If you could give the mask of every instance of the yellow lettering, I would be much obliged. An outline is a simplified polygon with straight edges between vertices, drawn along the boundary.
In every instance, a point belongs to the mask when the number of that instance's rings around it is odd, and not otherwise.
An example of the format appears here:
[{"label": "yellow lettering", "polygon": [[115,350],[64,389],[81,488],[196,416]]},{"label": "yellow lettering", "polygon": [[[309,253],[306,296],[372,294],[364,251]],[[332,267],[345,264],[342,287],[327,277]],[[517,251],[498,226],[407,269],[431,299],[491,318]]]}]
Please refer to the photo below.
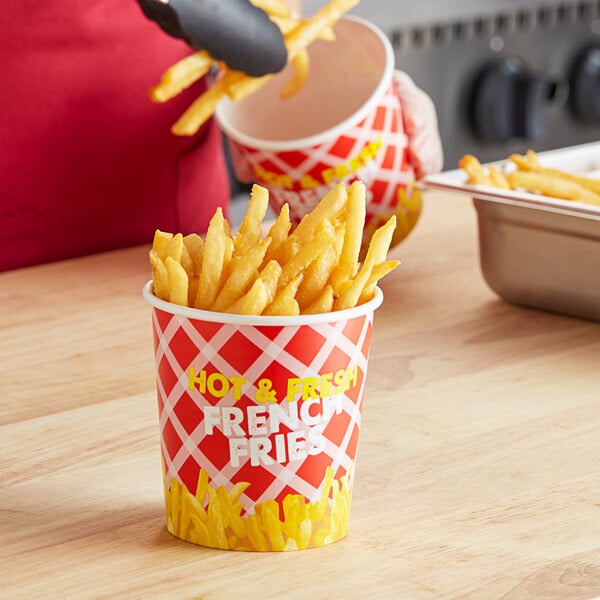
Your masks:
[{"label": "yellow lettering", "polygon": [[349,162],[351,170],[355,173],[363,166],[363,162],[360,156],[361,155],[351,158]]},{"label": "yellow lettering", "polygon": [[362,149],[358,155],[352,157],[346,162],[338,165],[332,168],[328,168],[321,171],[320,176],[325,184],[329,184],[336,180],[342,180],[351,174],[356,173],[363,167],[375,158],[378,152],[383,146],[383,137],[379,135],[377,139],[366,144]]},{"label": "yellow lettering", "polygon": [[258,166],[254,165],[252,169],[257,178],[264,180],[268,180],[268,175],[267,171],[262,168]]},{"label": "yellow lettering", "polygon": [[345,390],[345,377],[346,371],[343,369],[339,369],[334,375],[334,382],[335,386],[334,390],[334,394],[338,394]]},{"label": "yellow lettering", "polygon": [[208,376],[207,383],[207,388],[210,394],[218,398],[221,398],[225,396],[229,390],[230,386],[229,382],[225,376],[219,373],[213,373]]},{"label": "yellow lettering", "polygon": [[317,390],[319,382],[319,379],[315,377],[308,377],[303,380],[302,393],[302,400],[313,399],[318,398]]},{"label": "yellow lettering", "polygon": [[352,387],[358,385],[358,365],[356,364],[345,369],[340,369],[334,373],[325,373],[318,376],[314,376],[303,378],[290,378],[287,382],[287,391],[286,398],[287,402],[293,402],[297,399],[304,402],[330,398],[333,396],[341,394]]},{"label": "yellow lettering", "polygon": [[322,374],[321,379],[320,394],[322,398],[331,396],[333,393],[333,387],[332,383],[333,373]]},{"label": "yellow lettering", "polygon": [[293,402],[296,394],[302,391],[302,378],[289,378],[287,384],[287,391],[286,398],[287,402]]},{"label": "yellow lettering", "polygon": [[372,151],[369,144],[368,144],[363,147],[363,148],[360,153],[360,158],[366,163],[371,161],[374,157],[372,153]]},{"label": "yellow lettering", "polygon": [[235,402],[242,397],[243,391],[243,387],[247,380],[243,377],[239,376],[232,376],[228,378],[224,375],[220,373],[213,373],[208,375],[204,369],[197,373],[194,367],[189,367],[188,372],[188,390],[197,390],[203,394],[207,392],[218,398],[224,397],[230,390],[233,386],[233,398]]},{"label": "yellow lettering", "polygon": [[337,179],[341,180],[349,174],[349,169],[347,164],[343,163],[335,167],[334,172],[335,170],[335,175]]},{"label": "yellow lettering", "polygon": [[351,389],[349,388],[357,385],[358,373],[358,365],[355,363],[354,367],[348,368],[346,375],[346,390]]},{"label": "yellow lettering", "polygon": [[302,174],[300,181],[300,185],[302,189],[313,189],[319,187],[319,184],[311,175],[305,174],[303,176]]},{"label": "yellow lettering", "polygon": [[293,182],[291,176],[286,174],[283,174],[278,177],[278,181],[276,185],[279,187],[283,187],[287,189],[293,189]]},{"label": "yellow lettering", "polygon": [[327,169],[326,169],[321,172],[321,176],[324,182],[324,183],[328,184],[332,182],[334,178],[334,169],[330,168],[329,168]]},{"label": "yellow lettering", "polygon": [[274,186],[289,189],[293,189],[293,181],[291,176],[287,174],[281,174],[266,170],[258,166],[253,166],[252,169],[257,178]]},{"label": "yellow lettering", "polygon": [[240,399],[242,395],[242,386],[246,383],[246,379],[244,377],[236,376],[231,376],[230,381],[233,385],[233,398],[235,402]]},{"label": "yellow lettering", "polygon": [[192,390],[196,389],[196,385],[198,385],[198,388],[201,393],[204,393],[205,389],[206,381],[206,372],[203,370],[201,370],[199,376],[196,375],[196,371],[194,367],[189,367],[188,374],[188,389]]}]

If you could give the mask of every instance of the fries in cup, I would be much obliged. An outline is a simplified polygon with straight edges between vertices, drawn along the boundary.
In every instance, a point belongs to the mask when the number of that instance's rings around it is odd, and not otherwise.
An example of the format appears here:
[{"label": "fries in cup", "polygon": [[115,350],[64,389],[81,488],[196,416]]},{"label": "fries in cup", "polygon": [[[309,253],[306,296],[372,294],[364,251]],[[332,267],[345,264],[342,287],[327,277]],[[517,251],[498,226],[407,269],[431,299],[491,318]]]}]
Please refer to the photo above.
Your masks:
[{"label": "fries in cup", "polygon": [[268,200],[267,189],[254,184],[246,213],[237,232],[232,234],[219,208],[213,217],[204,238],[194,233],[187,236],[157,231],[149,255],[154,295],[171,303],[214,312],[260,315],[292,315],[343,310],[369,301],[374,295],[378,280],[395,269],[400,262],[387,259],[396,224],[395,214],[374,231],[361,263],[361,248],[365,226],[366,193],[364,183],[357,181],[348,186],[342,183],[335,186],[295,228],[291,228],[286,205],[266,234],[262,235]]},{"label": "fries in cup", "polygon": [[349,186],[341,183],[331,189],[295,228],[291,226],[286,204],[269,228],[264,221],[268,199],[267,189],[255,184],[240,228],[232,233],[220,209],[215,212],[205,236],[156,231],[149,257],[152,276],[142,294],[151,306],[156,368],[166,527],[176,537],[201,546],[241,551],[288,551],[319,547],[339,541],[348,534],[351,498],[374,314],[384,298],[377,282],[399,265],[387,256],[396,224],[395,215],[375,231],[362,260],[361,247],[365,225],[366,188],[357,180]]}]

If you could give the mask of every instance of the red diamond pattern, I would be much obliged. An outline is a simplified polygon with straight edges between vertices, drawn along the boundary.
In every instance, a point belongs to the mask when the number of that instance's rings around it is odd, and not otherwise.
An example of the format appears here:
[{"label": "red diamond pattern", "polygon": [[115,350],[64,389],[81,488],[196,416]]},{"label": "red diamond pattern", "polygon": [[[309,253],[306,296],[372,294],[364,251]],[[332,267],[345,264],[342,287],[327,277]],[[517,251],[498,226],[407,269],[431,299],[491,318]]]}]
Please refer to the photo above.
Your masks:
[{"label": "red diamond pattern", "polygon": [[183,392],[172,410],[188,435],[192,435],[194,429],[203,419],[203,412],[188,392]]},{"label": "red diamond pattern", "polygon": [[185,330],[183,328],[179,328],[173,336],[172,343],[182,350],[177,356],[177,361],[181,367],[191,364],[193,360],[198,353],[198,349],[190,342],[189,337]]},{"label": "red diamond pattern", "polygon": [[[352,318],[345,321],[271,327],[210,323],[175,315],[153,308],[153,325],[156,338],[157,385],[162,449],[167,479],[175,477],[191,491],[195,490],[200,467],[207,471],[213,486],[223,485],[228,488],[238,481],[251,482],[242,497],[246,512],[253,512],[253,504],[269,499],[280,500],[289,493],[301,494],[310,500],[316,499],[326,466],[331,465],[337,474],[348,472],[356,453],[369,345],[372,323],[372,309],[365,307]],[[357,381],[347,391],[322,402],[286,401],[287,382],[291,377],[314,378],[346,368],[357,364]],[[258,416],[266,423],[271,402],[259,402],[261,379],[268,379],[280,406],[274,409],[290,418],[299,413],[299,421],[290,428],[283,421],[277,429],[267,429],[253,436],[248,433],[248,408],[258,406]],[[197,375],[204,370],[206,376],[217,373],[222,380],[231,377],[244,378],[242,397],[235,400],[232,392],[217,397],[200,391],[199,384],[192,392],[188,388],[190,366]],[[230,457],[230,442],[247,449],[252,444],[267,444],[267,458],[253,466],[246,450],[240,453],[238,466]],[[233,425],[229,438],[223,431],[222,410],[242,416],[239,434]],[[306,453],[305,459],[289,459],[288,436]],[[325,404],[329,404],[327,413],[316,426],[310,419],[318,419],[326,409]],[[209,419],[205,410],[215,411],[217,423]],[[317,454],[309,452],[317,442],[323,442]]]},{"label": "red diamond pattern", "polygon": [[222,345],[219,351],[219,355],[230,364],[235,364],[237,368],[240,372],[245,372],[261,353],[261,349],[250,340],[246,339],[240,331],[235,331],[226,344]]},{"label": "red diamond pattern", "polygon": [[[336,184],[341,180],[347,184],[356,179],[363,181],[368,190],[367,224],[373,221],[380,222],[382,215],[394,213],[399,199],[398,190],[407,188],[414,181],[414,170],[408,159],[408,140],[404,130],[401,104],[392,82],[370,115],[331,141],[315,146],[288,151],[259,150],[242,145],[231,139],[232,157],[239,172],[253,173],[255,181],[269,188],[271,207],[276,214],[284,203],[289,203],[291,220],[296,223]],[[285,184],[277,181],[277,175],[288,175]],[[374,153],[374,159],[365,158],[365,150],[368,156]],[[271,176],[265,178],[260,174],[266,172]],[[293,186],[289,190],[290,179]]]},{"label": "red diamond pattern", "polygon": [[297,329],[296,333],[287,343],[285,349],[289,354],[305,362],[312,362],[324,344],[325,340],[322,334],[317,330],[309,328]]},{"label": "red diamond pattern", "polygon": [[190,323],[199,334],[208,342],[218,333],[222,326],[222,323],[199,321],[191,321]]},{"label": "red diamond pattern", "polygon": [[386,116],[387,112],[385,107],[381,106],[378,106],[375,111],[375,115],[372,124],[373,129],[380,131],[384,129],[386,121]]},{"label": "red diamond pattern", "polygon": [[330,149],[330,154],[344,159],[348,158],[351,154],[355,144],[355,140],[350,137],[342,135],[333,144]]},{"label": "red diamond pattern", "polygon": [[178,374],[174,371],[169,362],[166,358],[163,358],[158,365],[158,369],[159,381],[166,395],[169,395],[172,391],[175,385],[177,384],[179,379]]}]

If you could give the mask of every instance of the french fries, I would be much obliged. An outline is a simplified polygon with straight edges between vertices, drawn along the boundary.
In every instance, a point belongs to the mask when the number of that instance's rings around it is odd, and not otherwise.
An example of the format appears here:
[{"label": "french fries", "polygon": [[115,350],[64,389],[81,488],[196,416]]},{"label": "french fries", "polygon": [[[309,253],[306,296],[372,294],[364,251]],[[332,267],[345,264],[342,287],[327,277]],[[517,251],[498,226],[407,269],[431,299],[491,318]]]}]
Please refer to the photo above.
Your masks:
[{"label": "french fries", "polygon": [[294,70],[294,77],[287,82],[286,83],[281,90],[280,97],[283,99],[289,98],[295,94],[302,88],[306,81],[309,74],[310,58],[307,50],[303,49],[290,60]]},{"label": "french fries", "polygon": [[459,167],[467,173],[469,183],[513,190],[520,189],[550,197],[570,201],[575,201],[600,206],[600,180],[578,175],[557,169],[545,167],[541,164],[537,155],[534,150],[528,150],[525,155],[515,153],[509,156],[509,161],[516,167],[511,170],[502,171],[491,165],[484,167],[474,155],[464,155],[459,161]]},{"label": "french fries", "polygon": [[600,180],[584,177],[563,171],[542,166],[535,152],[530,149],[525,156],[514,154],[509,157],[512,162],[516,164],[521,171],[533,172],[553,178],[558,178],[564,181],[568,181],[576,184],[596,194],[600,194]]},{"label": "french fries", "polygon": [[211,56],[205,51],[196,51],[173,65],[164,73],[159,84],[150,89],[150,97],[153,101],[162,103],[167,101],[176,96],[209,72],[214,62]]},{"label": "french fries", "polygon": [[314,502],[309,502],[301,494],[288,494],[280,503],[275,500],[267,500],[256,505],[254,514],[242,514],[243,506],[239,499],[250,484],[246,482],[236,483],[229,492],[223,486],[213,487],[205,470],[200,471],[197,489],[194,494],[174,478],[165,483],[165,501],[167,530],[176,536],[196,544],[223,549],[257,551],[280,551],[297,550],[332,543],[344,537],[347,533],[351,494],[349,482],[350,472],[335,480],[332,467],[327,467],[321,487],[320,497]]},{"label": "french fries", "polygon": [[156,231],[149,257],[154,294],[161,299],[184,306],[217,312],[267,316],[309,314],[349,308],[368,301],[374,296],[378,281],[397,267],[399,261],[387,260],[387,254],[392,242],[397,219],[394,214],[374,232],[366,248],[365,259],[361,262],[360,254],[365,226],[366,189],[362,182],[356,181],[349,186],[339,182],[293,230],[289,220],[289,208],[285,205],[267,232],[263,222],[268,206],[268,190],[258,185],[253,186],[246,213],[237,232],[232,234],[220,208],[215,212],[204,238],[196,234],[183,235]]},{"label": "french fries", "polygon": [[[215,68],[219,69],[219,74],[212,85],[192,103],[173,125],[171,130],[175,135],[184,136],[194,135],[205,121],[211,117],[220,101],[229,96],[236,103],[258,89],[271,78],[271,74],[260,77],[251,77],[241,72],[232,70],[217,61],[205,51],[197,51],[174,64],[167,69],[157,84],[150,89],[149,95],[153,101],[161,103],[172,99]],[[281,30],[288,53],[288,61],[293,67],[293,77],[285,83],[280,92],[281,99],[288,98],[299,91],[304,84],[309,74],[309,59],[307,48],[315,39],[331,40],[336,39],[332,27],[344,14],[358,4],[361,0],[331,0],[311,17],[305,19],[297,18],[292,14],[286,3],[281,0],[252,0],[253,4],[266,12],[269,17]]]}]

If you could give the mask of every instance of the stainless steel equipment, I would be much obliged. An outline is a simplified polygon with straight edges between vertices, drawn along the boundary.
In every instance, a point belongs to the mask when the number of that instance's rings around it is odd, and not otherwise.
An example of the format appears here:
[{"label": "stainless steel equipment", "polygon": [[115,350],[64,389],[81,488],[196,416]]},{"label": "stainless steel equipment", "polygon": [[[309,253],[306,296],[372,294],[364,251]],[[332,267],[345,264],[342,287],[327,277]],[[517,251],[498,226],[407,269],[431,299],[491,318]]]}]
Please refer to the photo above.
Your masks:
[{"label": "stainless steel equipment", "polygon": [[[352,12],[374,22],[390,36],[395,50],[397,68],[406,71],[433,99],[437,107],[440,130],[444,146],[446,168],[453,168],[462,154],[470,152],[484,161],[503,159],[510,153],[532,147],[539,151],[573,145],[600,139],[600,0],[564,0],[560,2],[545,0],[420,0],[364,0]],[[310,12],[323,3],[304,0],[305,11]]]},{"label": "stainless steel equipment", "polygon": [[[484,186],[473,186],[466,183],[465,173],[458,169],[426,177],[424,185],[428,188],[472,196],[478,219],[480,261],[482,274],[489,287],[508,302],[579,317],[600,321],[600,206],[550,198],[517,190],[506,190]],[[540,161],[544,165],[596,178],[600,176],[600,143],[592,143],[538,154]],[[497,164],[500,169],[508,166],[505,161]]]}]

